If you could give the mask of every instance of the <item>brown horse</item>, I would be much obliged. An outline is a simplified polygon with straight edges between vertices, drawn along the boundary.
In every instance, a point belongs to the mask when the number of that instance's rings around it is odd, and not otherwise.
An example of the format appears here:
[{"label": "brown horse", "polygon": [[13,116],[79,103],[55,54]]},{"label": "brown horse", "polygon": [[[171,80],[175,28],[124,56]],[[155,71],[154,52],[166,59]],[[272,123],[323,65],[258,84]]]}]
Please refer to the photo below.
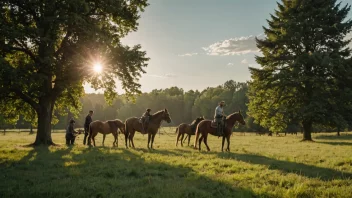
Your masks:
[{"label": "brown horse", "polygon": [[[199,122],[205,119],[203,118],[205,117],[198,117],[190,124],[183,123],[179,125],[176,129],[176,133],[178,133],[176,140],[176,147],[178,144],[178,142],[181,141],[181,145],[183,148],[183,141],[184,135],[185,133],[188,137],[188,145],[189,147],[191,135],[193,135],[196,133],[191,129],[194,127],[196,128]],[[181,140],[180,141],[180,136],[181,136]]]},{"label": "brown horse", "polygon": [[125,121],[125,144],[126,148],[128,148],[127,143],[127,139],[129,139],[130,143],[130,147],[132,142],[132,147],[135,148],[134,144],[133,139],[135,132],[136,131],[140,132],[143,134],[148,134],[148,144],[147,146],[149,150],[149,144],[151,143],[151,147],[150,148],[153,149],[153,144],[155,136],[157,132],[161,125],[162,120],[168,122],[166,123],[171,123],[171,118],[169,113],[167,109],[165,109],[155,113],[151,116],[149,121],[148,128],[146,131],[143,130],[142,125],[139,118],[135,117],[129,118]]},{"label": "brown horse", "polygon": [[[208,151],[210,151],[210,149],[207,143],[208,134],[213,134],[211,135],[217,136],[217,129],[211,126],[212,120],[204,120],[199,123],[197,127],[196,136],[194,144],[194,147],[196,150],[197,146],[197,142],[199,138],[199,150],[201,150],[201,143],[203,139],[206,146]],[[245,125],[245,122],[243,117],[241,113],[241,111],[237,112],[239,113],[234,113],[226,117],[225,123],[226,123],[225,128],[223,133],[224,133],[222,141],[222,149],[221,149],[223,152],[224,143],[226,137],[227,143],[227,147],[226,151],[230,151],[230,138],[232,133],[232,129],[234,125],[237,121],[243,125]],[[199,137],[200,134],[200,139]]]},{"label": "brown horse", "polygon": [[88,145],[91,145],[91,140],[93,141],[93,145],[96,146],[95,143],[95,137],[98,133],[98,132],[103,134],[103,140],[102,144],[104,147],[104,143],[106,135],[112,133],[114,137],[113,147],[118,145],[117,135],[118,137],[118,129],[122,132],[120,133],[125,133],[124,128],[125,128],[124,124],[121,120],[115,119],[117,120],[109,120],[104,122],[98,120],[91,123],[90,122],[89,128]]}]

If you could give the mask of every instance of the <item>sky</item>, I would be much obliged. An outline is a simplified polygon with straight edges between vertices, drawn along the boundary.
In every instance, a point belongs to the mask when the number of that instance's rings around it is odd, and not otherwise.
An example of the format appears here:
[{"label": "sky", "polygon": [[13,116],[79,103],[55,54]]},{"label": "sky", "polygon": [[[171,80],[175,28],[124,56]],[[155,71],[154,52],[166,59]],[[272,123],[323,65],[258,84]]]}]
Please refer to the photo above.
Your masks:
[{"label": "sky", "polygon": [[[138,30],[130,34],[122,40],[123,44],[132,45],[141,44],[142,48],[150,59],[146,72],[140,79],[141,91],[148,92],[154,89],[162,89],[177,86],[187,91],[191,89],[196,90],[202,90],[208,87],[218,86],[228,80],[243,82],[250,80],[249,66],[258,67],[254,59],[258,51],[254,40],[256,36],[261,37],[263,32],[262,26],[267,26],[267,20],[277,7],[276,0],[160,0],[149,0],[149,5],[141,15]],[[85,85],[86,93],[96,92],[89,85]],[[120,95],[124,91],[118,86],[117,90]],[[345,0],[342,2],[352,4],[352,0]]]}]

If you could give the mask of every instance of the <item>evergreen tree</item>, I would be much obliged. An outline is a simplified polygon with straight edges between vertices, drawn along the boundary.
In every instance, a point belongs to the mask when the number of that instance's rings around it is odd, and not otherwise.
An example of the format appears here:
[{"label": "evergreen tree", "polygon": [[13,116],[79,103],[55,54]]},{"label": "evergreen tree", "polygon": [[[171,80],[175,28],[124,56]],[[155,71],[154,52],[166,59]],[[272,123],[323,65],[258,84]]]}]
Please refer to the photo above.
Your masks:
[{"label": "evergreen tree", "polygon": [[255,57],[257,62],[262,67],[258,69],[250,68],[252,79],[249,89],[249,97],[250,101],[249,108],[251,116],[264,127],[280,130],[286,128],[287,124],[298,119],[303,126],[304,134],[303,140],[312,140],[311,135],[313,123],[326,125],[333,124],[344,125],[336,120],[349,120],[346,111],[351,109],[351,66],[349,58],[351,51],[347,46],[351,40],[344,39],[351,29],[352,24],[351,20],[345,20],[350,8],[349,4],[344,6],[334,0],[282,0],[282,3],[278,3],[278,9],[268,22],[268,28],[264,27],[266,37],[261,40],[257,38],[257,45],[263,55]]}]

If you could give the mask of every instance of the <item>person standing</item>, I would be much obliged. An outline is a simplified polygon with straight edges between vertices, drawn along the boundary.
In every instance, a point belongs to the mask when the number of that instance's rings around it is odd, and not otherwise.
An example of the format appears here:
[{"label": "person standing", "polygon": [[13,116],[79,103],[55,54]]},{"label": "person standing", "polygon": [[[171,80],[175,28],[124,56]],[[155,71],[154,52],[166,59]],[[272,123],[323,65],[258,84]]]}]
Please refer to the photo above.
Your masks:
[{"label": "person standing", "polygon": [[89,133],[89,128],[90,124],[92,121],[93,110],[90,110],[88,114],[85,119],[84,126],[84,138],[83,142],[84,146],[86,144],[86,140]]}]

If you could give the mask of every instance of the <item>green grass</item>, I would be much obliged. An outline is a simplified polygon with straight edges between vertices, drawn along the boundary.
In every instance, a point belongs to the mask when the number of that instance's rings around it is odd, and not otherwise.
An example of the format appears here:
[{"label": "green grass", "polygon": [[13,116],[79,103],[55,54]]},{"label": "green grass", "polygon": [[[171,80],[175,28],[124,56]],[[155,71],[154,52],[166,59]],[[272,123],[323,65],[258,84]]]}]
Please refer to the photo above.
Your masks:
[{"label": "green grass", "polygon": [[77,140],[78,145],[68,147],[64,145],[64,133],[54,133],[53,137],[55,142],[63,145],[56,147],[48,147],[29,148],[21,146],[33,142],[36,135],[9,133],[4,136],[0,134],[0,197],[154,197],[302,197],[351,197],[352,187],[352,154],[351,148],[352,142],[352,135],[344,135],[340,137],[334,137],[335,134],[314,134],[315,143],[300,142],[301,136],[289,135],[285,137],[278,137],[258,136],[247,134],[243,136],[232,135],[231,140],[231,153],[220,153],[221,139],[213,136],[208,139],[211,152],[198,152],[189,147],[175,147],[175,138],[174,129],[162,129],[170,133],[162,135],[157,135],[154,144],[156,150],[150,151],[146,149],[147,137],[140,134],[135,135],[136,149],[125,149],[120,135],[118,148],[112,148],[113,135],[108,135],[105,143],[106,147],[101,147],[102,135],[98,135],[96,148],[89,148],[82,145],[82,135]]}]

